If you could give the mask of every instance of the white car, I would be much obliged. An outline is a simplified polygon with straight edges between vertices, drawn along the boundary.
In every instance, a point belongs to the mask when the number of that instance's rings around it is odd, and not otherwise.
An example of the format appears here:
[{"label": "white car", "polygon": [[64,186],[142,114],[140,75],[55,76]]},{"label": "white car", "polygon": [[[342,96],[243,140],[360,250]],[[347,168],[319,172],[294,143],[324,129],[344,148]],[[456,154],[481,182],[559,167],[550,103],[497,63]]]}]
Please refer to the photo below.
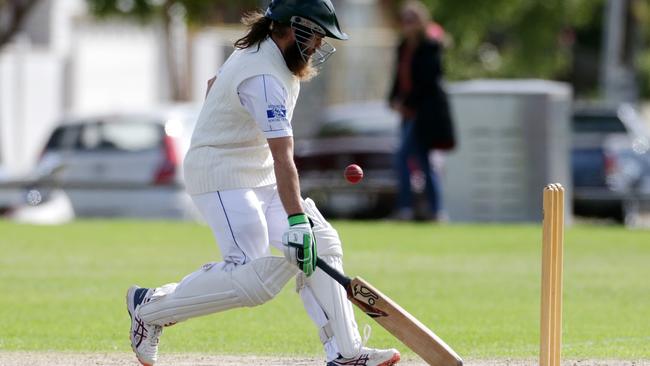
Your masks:
[{"label": "white car", "polygon": [[42,193],[44,202],[48,199],[48,192],[66,192],[76,217],[123,217],[193,219],[196,215],[191,200],[183,188],[181,171],[183,158],[188,148],[193,126],[200,111],[199,107],[192,105],[180,105],[144,113],[124,113],[68,119],[64,121],[52,132],[31,179],[35,183],[27,189],[35,189]]},{"label": "white car", "polygon": [[22,187],[13,183],[13,180],[9,173],[0,164],[0,218],[11,213],[12,209],[24,201],[24,195]]}]

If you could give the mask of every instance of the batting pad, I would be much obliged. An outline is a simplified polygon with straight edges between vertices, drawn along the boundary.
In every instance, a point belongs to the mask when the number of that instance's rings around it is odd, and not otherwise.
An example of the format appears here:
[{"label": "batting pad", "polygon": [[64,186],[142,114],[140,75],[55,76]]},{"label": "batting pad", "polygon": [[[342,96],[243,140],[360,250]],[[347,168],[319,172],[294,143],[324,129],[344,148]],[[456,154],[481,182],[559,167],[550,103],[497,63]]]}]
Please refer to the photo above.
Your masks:
[{"label": "batting pad", "polygon": [[337,232],[318,210],[313,200],[308,198],[303,201],[305,212],[314,224],[312,230],[314,234],[317,246],[317,251],[319,256],[326,256],[330,255],[335,256],[342,256],[343,254],[340,239]]},{"label": "batting pad", "polygon": [[251,307],[265,303],[277,295],[288,281],[296,274],[297,270],[296,266],[289,263],[282,257],[262,257],[254,260],[246,264],[237,266],[230,272],[224,270],[225,263],[208,263],[198,270],[188,275],[179,284],[169,284],[156,289],[149,302],[137,308],[138,314],[144,322],[157,325],[163,325],[180,322],[190,318],[209,314],[239,307]]},{"label": "batting pad", "polygon": [[[329,361],[341,355],[346,358],[351,358],[357,356],[362,346],[361,339],[355,319],[352,304],[348,301],[345,289],[322,270],[318,269],[309,278],[300,273],[296,276],[297,288],[306,309],[312,319],[320,329],[319,335],[328,355]],[[307,197],[304,201],[305,211],[314,223],[313,229],[319,257],[331,266],[343,272],[341,242],[337,232],[325,219],[316,207],[315,203]]]},{"label": "batting pad", "polygon": [[[331,348],[335,346],[339,354],[346,358],[351,358],[357,356],[361,348],[362,344],[351,303],[347,298],[344,288],[320,269],[309,277],[298,275],[305,282],[299,292],[308,313],[320,328],[320,337],[324,344],[328,357],[339,356]],[[320,257],[331,266],[342,272],[342,262],[340,257],[332,256],[324,256]],[[324,314],[324,320],[312,306],[314,300]],[[332,340],[336,344],[331,344]]]}]

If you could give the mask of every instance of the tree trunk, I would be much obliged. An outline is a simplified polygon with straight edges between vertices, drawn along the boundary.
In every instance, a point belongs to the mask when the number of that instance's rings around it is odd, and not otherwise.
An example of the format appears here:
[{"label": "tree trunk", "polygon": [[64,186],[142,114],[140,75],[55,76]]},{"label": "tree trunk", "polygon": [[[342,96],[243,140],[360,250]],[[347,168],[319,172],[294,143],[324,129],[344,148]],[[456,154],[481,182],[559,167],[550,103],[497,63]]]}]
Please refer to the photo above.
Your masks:
[{"label": "tree trunk", "polygon": [[0,29],[0,49],[2,49],[12,38],[19,30],[30,11],[40,0],[26,0],[22,1],[16,0],[12,0],[8,1],[4,1],[0,2],[0,11],[5,12],[9,14],[9,24],[6,29]]},{"label": "tree trunk", "polygon": [[[177,3],[173,0],[167,0],[164,4],[162,18],[163,25],[167,73],[169,82],[171,98],[174,101],[188,101],[190,98],[189,85],[189,77],[187,67],[187,55],[185,51],[181,52],[177,52],[178,42],[177,36],[174,32],[176,26],[172,17],[173,6]],[[187,40],[182,41],[186,44]]]},{"label": "tree trunk", "polygon": [[604,18],[602,67],[601,72],[601,87],[605,100],[618,103],[623,102],[637,102],[639,93],[636,77],[635,59],[640,47],[638,25],[635,18],[632,14],[632,6],[635,0],[608,0],[604,8],[605,13]]}]

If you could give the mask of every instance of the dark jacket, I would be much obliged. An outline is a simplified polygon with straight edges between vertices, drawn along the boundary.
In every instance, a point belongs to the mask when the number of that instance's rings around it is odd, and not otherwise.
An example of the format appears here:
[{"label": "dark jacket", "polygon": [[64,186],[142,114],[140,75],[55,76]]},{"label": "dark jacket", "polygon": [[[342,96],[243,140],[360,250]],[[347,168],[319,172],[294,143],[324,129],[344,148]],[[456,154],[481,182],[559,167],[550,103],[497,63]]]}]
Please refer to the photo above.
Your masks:
[{"label": "dark jacket", "polygon": [[397,62],[395,68],[395,77],[390,95],[390,101],[399,100],[403,106],[408,107],[416,113],[414,128],[420,144],[426,148],[448,150],[453,149],[456,143],[454,130],[446,94],[441,84],[442,73],[441,46],[438,42],[424,38],[417,47],[412,55],[411,71],[412,87],[410,92],[406,95],[399,95],[399,86],[398,69],[406,42],[401,43],[397,49]]}]

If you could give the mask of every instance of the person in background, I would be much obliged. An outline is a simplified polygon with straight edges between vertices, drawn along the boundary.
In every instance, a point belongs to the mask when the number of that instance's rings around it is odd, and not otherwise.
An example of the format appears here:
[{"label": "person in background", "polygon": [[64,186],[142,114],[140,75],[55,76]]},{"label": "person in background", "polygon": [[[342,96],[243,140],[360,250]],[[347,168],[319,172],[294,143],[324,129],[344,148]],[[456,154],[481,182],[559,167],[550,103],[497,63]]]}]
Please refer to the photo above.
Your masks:
[{"label": "person in background", "polygon": [[403,220],[411,220],[416,218],[413,202],[413,194],[411,190],[411,173],[413,166],[412,162],[416,162],[425,177],[425,189],[430,213],[426,218],[436,221],[441,218],[442,203],[439,180],[429,161],[429,154],[432,149],[451,150],[455,145],[455,137],[446,94],[441,83],[443,74],[441,57],[442,49],[442,41],[445,37],[444,29],[431,21],[429,12],[425,5],[418,1],[408,1],[401,10],[400,17],[402,38],[397,48],[397,60],[394,76],[394,80],[389,97],[390,107],[399,112],[402,119],[400,144],[396,156],[395,167],[399,183],[397,206],[393,218]]}]

